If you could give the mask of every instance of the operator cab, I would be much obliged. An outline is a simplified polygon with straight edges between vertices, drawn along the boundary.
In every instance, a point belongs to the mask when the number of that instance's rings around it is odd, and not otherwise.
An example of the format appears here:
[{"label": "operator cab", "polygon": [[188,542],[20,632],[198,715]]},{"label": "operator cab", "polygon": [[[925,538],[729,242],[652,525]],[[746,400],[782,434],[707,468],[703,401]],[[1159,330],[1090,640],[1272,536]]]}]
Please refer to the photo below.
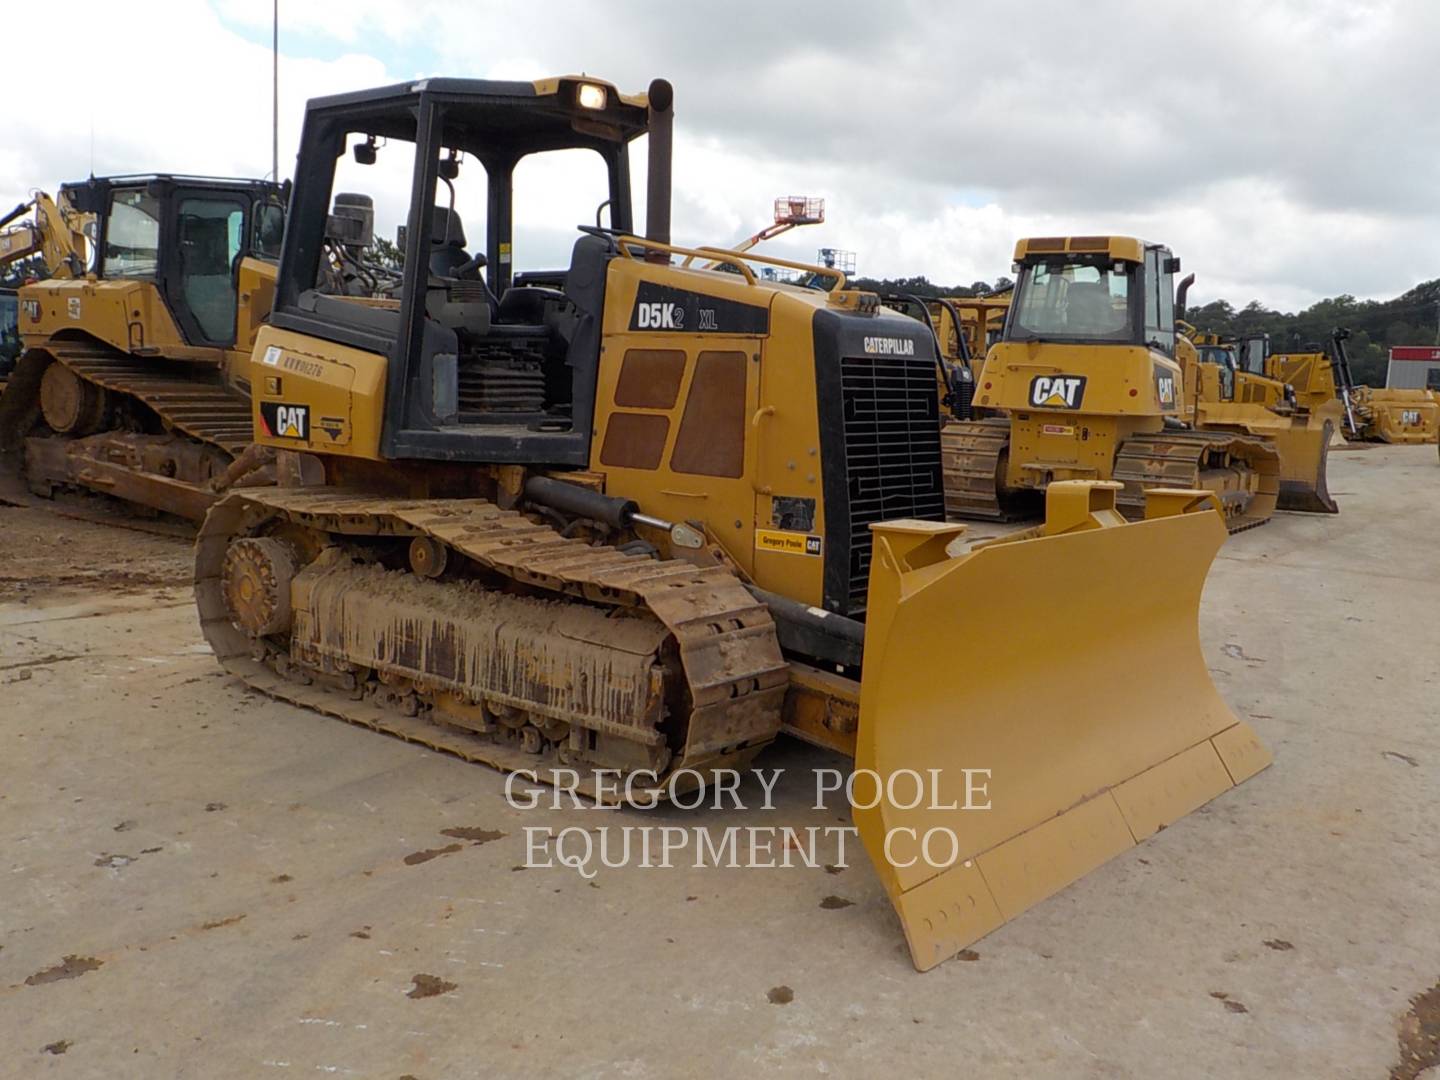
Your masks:
[{"label": "operator cab", "polygon": [[1139,345],[1173,357],[1175,348],[1174,277],[1181,264],[1166,247],[1127,238],[1102,236],[1022,240],[1017,248],[1015,297],[1008,311],[1002,340],[1009,342],[1044,342],[1086,345],[1101,344]]},{"label": "operator cab", "polygon": [[286,186],[261,180],[149,174],[98,178],[64,184],[60,191],[78,211],[95,215],[96,272],[101,279],[154,281],[189,346],[227,347],[236,344],[239,263],[247,256],[274,262],[279,256],[285,225]]},{"label": "operator cab", "polygon": [[1232,346],[1219,344],[1205,344],[1196,346],[1197,362],[1217,367],[1221,400],[1234,401],[1236,367],[1235,352]]},{"label": "operator cab", "polygon": [[[619,252],[617,236],[633,232],[628,144],[660,122],[668,126],[650,152],[652,194],[664,196],[668,221],[670,87],[658,80],[647,95],[623,96],[611,85],[586,78],[567,77],[536,82],[434,79],[312,101],[307,109],[297,168],[298,179],[271,320],[275,326],[388,357],[380,448],[385,457],[473,461],[584,464],[589,456],[607,262]],[[581,211],[588,221],[555,221],[543,232],[557,244],[572,245],[567,269],[515,273],[515,200],[534,199],[529,163],[554,151],[569,152],[559,179],[539,195],[562,204],[583,171],[600,180]],[[375,239],[374,218],[386,202],[404,221],[394,245]],[[366,185],[363,196],[341,188]]]},{"label": "operator cab", "polygon": [[1268,333],[1243,335],[1238,339],[1236,351],[1238,368],[1248,373],[1262,376],[1266,375],[1266,361],[1270,353],[1270,342]]}]

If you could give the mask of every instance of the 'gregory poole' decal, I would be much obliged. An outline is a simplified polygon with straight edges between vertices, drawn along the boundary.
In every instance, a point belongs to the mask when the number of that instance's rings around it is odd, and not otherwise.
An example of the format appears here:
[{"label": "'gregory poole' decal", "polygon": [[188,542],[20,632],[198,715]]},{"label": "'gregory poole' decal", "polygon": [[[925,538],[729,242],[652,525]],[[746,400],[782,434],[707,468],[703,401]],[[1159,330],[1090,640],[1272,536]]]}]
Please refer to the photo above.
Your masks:
[{"label": "'gregory poole' decal", "polygon": [[755,535],[755,547],[759,550],[809,556],[818,556],[822,554],[823,540],[819,535],[809,535],[786,531],[757,529]]}]

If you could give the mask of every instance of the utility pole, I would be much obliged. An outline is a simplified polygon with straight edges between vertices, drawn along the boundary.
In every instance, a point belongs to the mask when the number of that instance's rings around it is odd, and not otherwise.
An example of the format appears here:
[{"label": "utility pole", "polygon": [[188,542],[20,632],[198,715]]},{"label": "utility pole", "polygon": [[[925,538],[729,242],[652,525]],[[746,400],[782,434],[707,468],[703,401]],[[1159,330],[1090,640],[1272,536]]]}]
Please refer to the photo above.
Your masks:
[{"label": "utility pole", "polygon": [[278,0],[272,0],[272,166],[271,177],[273,181],[279,183],[278,167]]}]

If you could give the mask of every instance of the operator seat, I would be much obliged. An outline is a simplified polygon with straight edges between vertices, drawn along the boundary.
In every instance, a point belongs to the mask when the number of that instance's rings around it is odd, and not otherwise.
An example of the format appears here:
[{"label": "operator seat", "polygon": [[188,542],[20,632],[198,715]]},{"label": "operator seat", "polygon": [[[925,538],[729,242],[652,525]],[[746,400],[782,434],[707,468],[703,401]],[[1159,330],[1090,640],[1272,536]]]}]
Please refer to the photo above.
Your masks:
[{"label": "operator seat", "polygon": [[450,208],[437,206],[433,208],[430,261],[430,273],[440,277],[461,280],[480,280],[479,271],[486,261],[482,253],[472,257],[465,250],[466,241],[462,219]]},{"label": "operator seat", "polygon": [[1114,329],[1113,308],[1108,288],[1102,283],[1073,282],[1066,293],[1067,307],[1067,324],[1069,329],[1084,332],[1101,332]]},{"label": "operator seat", "polygon": [[[487,324],[496,318],[499,301],[479,271],[488,264],[485,255],[478,252],[472,256],[465,251],[465,234],[462,220],[454,210],[447,207],[435,206],[433,210],[429,273],[433,278],[478,284],[484,291],[485,301],[489,308]],[[473,313],[467,322],[474,323]]]}]

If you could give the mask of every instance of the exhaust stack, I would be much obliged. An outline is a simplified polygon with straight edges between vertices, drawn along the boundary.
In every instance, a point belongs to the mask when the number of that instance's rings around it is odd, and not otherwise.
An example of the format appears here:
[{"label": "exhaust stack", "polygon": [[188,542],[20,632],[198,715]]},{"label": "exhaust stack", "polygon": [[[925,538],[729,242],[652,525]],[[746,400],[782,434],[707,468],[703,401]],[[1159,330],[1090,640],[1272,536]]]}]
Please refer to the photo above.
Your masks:
[{"label": "exhaust stack", "polygon": [[[673,133],[673,87],[666,79],[654,79],[648,88],[649,110],[649,133],[646,220],[646,238],[659,243],[669,244],[671,237],[671,212]],[[665,254],[652,252],[649,257],[658,261],[669,261]]]},{"label": "exhaust stack", "polygon": [[1182,279],[1177,286],[1174,304],[1174,319],[1181,320],[1186,317],[1188,292],[1195,279],[1195,274],[1191,273]]}]

